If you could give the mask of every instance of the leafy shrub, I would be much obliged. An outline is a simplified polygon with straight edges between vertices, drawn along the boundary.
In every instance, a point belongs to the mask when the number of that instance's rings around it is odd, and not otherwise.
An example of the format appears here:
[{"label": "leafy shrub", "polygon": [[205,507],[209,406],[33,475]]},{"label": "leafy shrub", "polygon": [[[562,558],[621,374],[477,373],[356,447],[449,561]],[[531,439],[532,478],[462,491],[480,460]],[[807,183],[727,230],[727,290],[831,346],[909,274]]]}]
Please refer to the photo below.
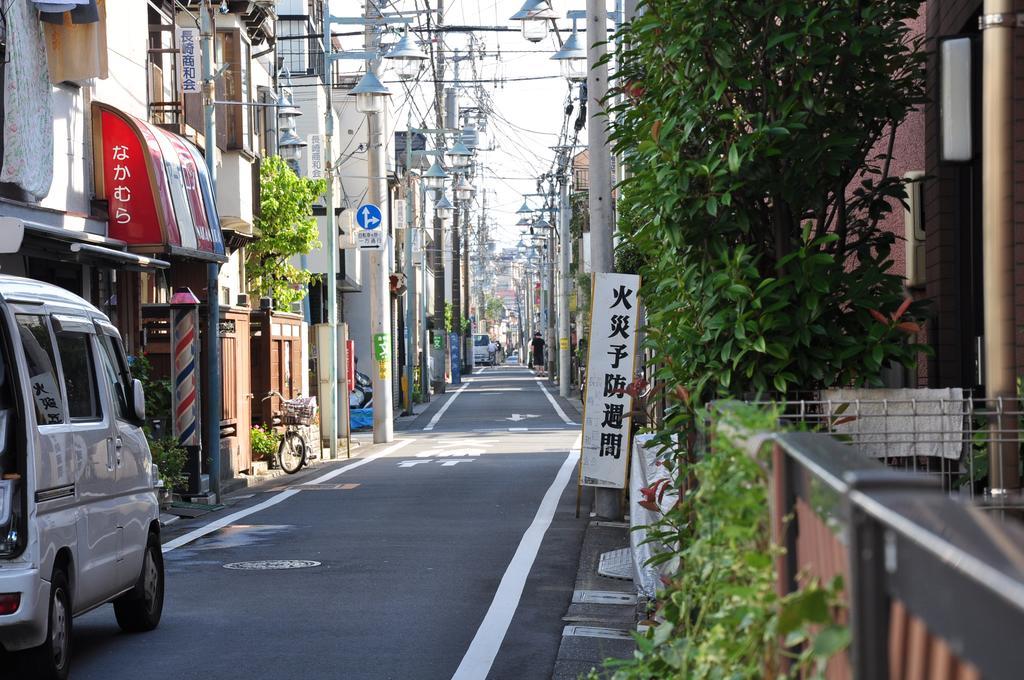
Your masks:
[{"label": "leafy shrub", "polygon": [[170,434],[156,439],[150,438],[149,443],[154,465],[158,466],[159,474],[165,488],[173,491],[182,489],[187,480],[184,471],[187,460],[187,452],[185,448],[179,445],[176,439]]},{"label": "leafy shrub", "polygon": [[252,427],[250,436],[252,456],[256,459],[263,460],[269,462],[273,460],[277,452],[280,440],[280,435],[274,430],[268,426]]}]

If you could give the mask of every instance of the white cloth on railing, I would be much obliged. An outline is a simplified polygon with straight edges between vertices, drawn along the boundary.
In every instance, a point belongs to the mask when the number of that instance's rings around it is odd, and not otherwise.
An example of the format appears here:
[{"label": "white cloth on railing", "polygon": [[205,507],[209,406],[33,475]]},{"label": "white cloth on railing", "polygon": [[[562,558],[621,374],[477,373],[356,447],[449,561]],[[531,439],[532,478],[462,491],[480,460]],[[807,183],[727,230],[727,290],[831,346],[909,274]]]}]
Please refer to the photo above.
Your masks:
[{"label": "white cloth on railing", "polygon": [[660,576],[671,568],[667,565],[651,566],[645,563],[656,554],[671,549],[659,541],[647,542],[649,535],[645,527],[658,521],[661,515],[638,504],[645,498],[640,490],[651,486],[660,480],[668,480],[668,488],[658,504],[663,513],[672,508],[678,499],[678,493],[672,486],[672,475],[662,466],[656,465],[658,447],[648,445],[654,435],[636,435],[632,451],[630,482],[630,544],[635,585],[641,595],[653,600],[661,585]]},{"label": "white cloth on railing", "polygon": [[970,406],[960,388],[927,389],[847,389],[825,390],[821,392],[830,431],[847,437],[868,455],[878,458],[895,458],[915,456],[924,456],[959,459],[964,446],[964,440],[970,426],[966,421],[970,413]]}]

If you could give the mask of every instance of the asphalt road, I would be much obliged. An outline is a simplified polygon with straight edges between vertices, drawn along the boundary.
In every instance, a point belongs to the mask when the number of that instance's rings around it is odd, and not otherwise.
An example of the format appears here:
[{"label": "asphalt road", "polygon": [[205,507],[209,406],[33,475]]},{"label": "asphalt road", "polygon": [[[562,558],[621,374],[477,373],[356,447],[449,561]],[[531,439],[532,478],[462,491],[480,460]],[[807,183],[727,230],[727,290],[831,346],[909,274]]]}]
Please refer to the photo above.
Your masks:
[{"label": "asphalt road", "polygon": [[[464,387],[432,401],[428,410],[402,426],[393,444],[373,447],[352,464],[337,463],[302,472],[220,513],[175,525],[165,538],[167,589],[163,621],[156,631],[138,636],[120,633],[109,605],[74,621],[73,679],[100,680],[159,677],[177,680],[246,679],[535,679],[550,678],[574,582],[585,518],[575,519],[576,483],[574,446],[579,432],[556,397],[548,396],[526,368],[508,366],[485,369],[467,380]],[[308,560],[313,566],[285,569],[231,569],[224,565],[262,560]]]}]

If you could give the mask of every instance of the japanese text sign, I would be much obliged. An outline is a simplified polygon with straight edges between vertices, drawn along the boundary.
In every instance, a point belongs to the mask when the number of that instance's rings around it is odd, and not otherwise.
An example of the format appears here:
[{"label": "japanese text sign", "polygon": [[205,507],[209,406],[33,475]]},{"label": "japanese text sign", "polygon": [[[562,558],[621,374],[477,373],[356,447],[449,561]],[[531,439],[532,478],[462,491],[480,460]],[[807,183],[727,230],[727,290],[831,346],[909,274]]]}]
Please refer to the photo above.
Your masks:
[{"label": "japanese text sign", "polygon": [[629,454],[632,398],[624,389],[632,382],[636,360],[640,278],[634,275],[598,272],[594,276],[585,398],[582,443],[582,484],[589,486],[624,488]]},{"label": "japanese text sign", "polygon": [[199,93],[201,89],[201,80],[199,73],[201,55],[199,43],[200,37],[198,28],[177,27],[179,88],[182,93]]},{"label": "japanese text sign", "polygon": [[308,177],[311,179],[321,179],[326,177],[325,168],[325,162],[323,144],[323,135],[317,134],[311,134],[307,136],[308,156]]}]

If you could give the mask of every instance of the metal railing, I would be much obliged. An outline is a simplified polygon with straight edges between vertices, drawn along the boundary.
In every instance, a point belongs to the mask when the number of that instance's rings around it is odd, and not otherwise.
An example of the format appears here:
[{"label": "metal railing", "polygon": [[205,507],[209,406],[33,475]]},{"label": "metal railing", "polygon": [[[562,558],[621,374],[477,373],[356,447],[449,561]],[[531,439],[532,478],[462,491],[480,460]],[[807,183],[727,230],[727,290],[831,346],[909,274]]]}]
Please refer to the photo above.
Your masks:
[{"label": "metal railing", "polygon": [[747,434],[730,426],[729,405],[714,407],[717,430],[763,461],[763,448],[770,445],[769,494],[773,540],[785,548],[776,560],[778,594],[795,591],[801,578],[811,577],[826,581],[836,574],[844,576],[852,637],[849,653],[833,659],[826,677],[871,680],[882,678],[1020,678],[1024,667],[1024,646],[1015,643],[1024,633],[1024,528],[949,497],[931,477],[889,468],[853,447],[823,433]]},{"label": "metal railing", "polygon": [[[890,467],[921,473],[932,477],[948,492],[971,498],[983,495],[988,475],[989,450],[992,444],[1010,442],[1020,445],[1024,440],[1024,411],[1019,400],[998,399],[993,405],[973,396],[969,390],[899,390],[896,398],[884,398],[885,391],[863,390],[842,390],[812,394],[806,399],[793,400],[781,406],[781,418],[784,422],[797,423],[813,431],[831,433],[840,442],[857,446],[860,452]],[[990,423],[1003,423],[1002,429],[994,429]],[[767,403],[752,401],[754,405]]]}]

